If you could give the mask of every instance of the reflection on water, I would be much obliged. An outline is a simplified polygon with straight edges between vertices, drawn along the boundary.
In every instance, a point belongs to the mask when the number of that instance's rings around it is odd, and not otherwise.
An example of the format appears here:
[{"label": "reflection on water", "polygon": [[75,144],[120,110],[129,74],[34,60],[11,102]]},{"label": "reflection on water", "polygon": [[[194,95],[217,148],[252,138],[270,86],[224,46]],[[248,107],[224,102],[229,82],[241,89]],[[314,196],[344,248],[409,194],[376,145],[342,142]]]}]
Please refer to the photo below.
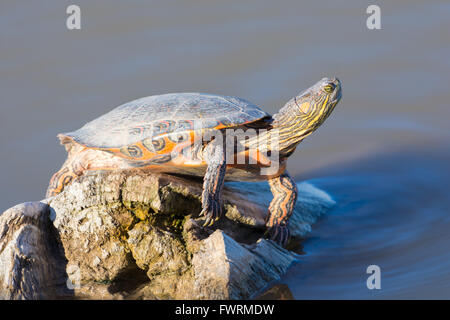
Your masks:
[{"label": "reflection on water", "polygon": [[294,298],[288,286],[284,284],[276,284],[257,297],[255,297],[255,299],[260,300],[293,300]]},{"label": "reflection on water", "polygon": [[[326,299],[413,298],[450,298],[450,222],[448,188],[450,181],[450,173],[448,169],[450,158],[449,151],[424,149],[421,151],[411,150],[358,161],[351,165],[321,173],[322,177],[310,181],[328,192],[338,201],[336,207],[317,224],[313,228],[312,237],[303,243],[305,253],[301,262],[294,267],[283,280],[292,289],[295,299]],[[366,268],[373,264],[381,267],[381,290],[368,290],[366,286]]]}]

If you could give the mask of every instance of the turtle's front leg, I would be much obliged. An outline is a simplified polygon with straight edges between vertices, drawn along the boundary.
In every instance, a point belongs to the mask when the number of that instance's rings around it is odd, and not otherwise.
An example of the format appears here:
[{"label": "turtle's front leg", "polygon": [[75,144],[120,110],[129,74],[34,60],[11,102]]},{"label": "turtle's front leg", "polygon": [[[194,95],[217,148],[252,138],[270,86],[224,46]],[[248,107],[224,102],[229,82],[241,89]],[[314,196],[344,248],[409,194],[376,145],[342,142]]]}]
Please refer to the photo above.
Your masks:
[{"label": "turtle's front leg", "polygon": [[266,235],[269,239],[273,240],[282,246],[286,246],[289,236],[288,222],[296,203],[298,193],[295,181],[290,176],[286,170],[283,174],[278,177],[268,180],[272,193],[274,197],[269,206],[269,213],[266,222],[267,232],[266,230]]},{"label": "turtle's front leg", "polygon": [[225,154],[222,144],[215,144],[213,140],[205,149],[204,154],[204,158],[208,165],[204,178],[202,197],[202,211],[200,215],[204,215],[206,219],[204,225],[205,226],[209,226],[211,225],[220,218],[222,212],[221,193],[224,181],[226,170],[226,163]]}]

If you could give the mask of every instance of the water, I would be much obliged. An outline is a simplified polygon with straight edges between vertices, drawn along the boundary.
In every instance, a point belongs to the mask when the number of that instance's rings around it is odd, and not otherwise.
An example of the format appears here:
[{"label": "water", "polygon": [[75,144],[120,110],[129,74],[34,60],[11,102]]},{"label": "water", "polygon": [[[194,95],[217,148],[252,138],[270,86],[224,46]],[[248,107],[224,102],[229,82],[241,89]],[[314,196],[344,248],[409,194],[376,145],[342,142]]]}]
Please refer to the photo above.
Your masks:
[{"label": "water", "polygon": [[[449,275],[448,197],[449,107],[448,79],[450,72],[450,4],[445,1],[413,1],[403,2],[377,1],[382,13],[382,30],[370,31],[365,27],[365,11],[371,1],[310,1],[307,5],[296,1],[241,1],[232,5],[226,2],[198,1],[183,2],[101,1],[76,1],[82,12],[82,30],[70,31],[65,28],[65,9],[73,1],[41,1],[32,4],[8,0],[0,2],[0,120],[1,180],[0,211],[20,202],[41,199],[51,175],[63,162],[66,153],[56,140],[56,133],[77,129],[86,122],[129,100],[154,94],[184,91],[196,91],[241,96],[274,113],[295,94],[325,76],[338,76],[343,84],[343,99],[323,126],[303,143],[289,160],[289,171],[300,180],[308,179],[331,194],[339,205],[315,227],[311,238],[305,242],[305,257],[282,281],[288,284],[295,298],[414,298],[421,297],[450,298]],[[382,270],[382,290],[367,291],[365,269],[370,264],[379,264]]]},{"label": "water", "polygon": [[[332,194],[338,205],[314,227],[311,236],[304,244],[302,261],[294,267],[282,281],[289,285],[295,298],[300,299],[328,299],[332,298],[347,299],[363,299],[380,298],[385,299],[450,298],[450,233],[449,198],[445,188],[450,182],[450,173],[447,166],[450,161],[450,152],[445,152],[442,156],[442,150],[426,149],[421,152],[409,149],[362,159],[348,165],[318,173],[311,182]],[[381,269],[381,290],[368,290],[366,284],[367,277],[366,268],[370,265],[378,265]]]}]

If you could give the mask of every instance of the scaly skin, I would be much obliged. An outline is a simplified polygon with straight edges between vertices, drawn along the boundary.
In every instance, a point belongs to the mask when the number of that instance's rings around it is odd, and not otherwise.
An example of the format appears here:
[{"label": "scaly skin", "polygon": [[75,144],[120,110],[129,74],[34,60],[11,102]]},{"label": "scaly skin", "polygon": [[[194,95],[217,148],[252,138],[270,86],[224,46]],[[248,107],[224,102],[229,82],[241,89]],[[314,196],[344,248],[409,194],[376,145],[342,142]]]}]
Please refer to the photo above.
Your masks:
[{"label": "scaly skin", "polygon": [[204,179],[202,197],[202,210],[200,215],[205,217],[204,226],[209,226],[211,225],[220,218],[222,212],[221,193],[225,179],[226,167],[226,156],[222,145],[216,145],[214,141],[209,143],[205,150],[205,158],[208,164],[207,170]]},{"label": "scaly skin", "polygon": [[278,177],[268,180],[272,193],[274,197],[270,204],[266,221],[266,228],[267,226],[266,237],[275,241],[284,246],[287,244],[289,237],[288,221],[293,212],[297,199],[297,195],[298,193],[295,181],[290,176],[286,169],[286,171]]}]

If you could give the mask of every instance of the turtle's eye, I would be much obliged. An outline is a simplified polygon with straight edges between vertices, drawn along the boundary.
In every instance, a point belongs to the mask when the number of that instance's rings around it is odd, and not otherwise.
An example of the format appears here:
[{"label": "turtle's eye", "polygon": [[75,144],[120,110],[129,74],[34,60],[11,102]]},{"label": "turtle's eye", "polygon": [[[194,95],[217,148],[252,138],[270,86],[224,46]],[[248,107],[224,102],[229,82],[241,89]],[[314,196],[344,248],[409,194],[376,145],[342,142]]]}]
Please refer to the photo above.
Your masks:
[{"label": "turtle's eye", "polygon": [[325,86],[324,89],[325,92],[329,93],[333,92],[333,91],[335,87],[333,84],[329,84]]}]

